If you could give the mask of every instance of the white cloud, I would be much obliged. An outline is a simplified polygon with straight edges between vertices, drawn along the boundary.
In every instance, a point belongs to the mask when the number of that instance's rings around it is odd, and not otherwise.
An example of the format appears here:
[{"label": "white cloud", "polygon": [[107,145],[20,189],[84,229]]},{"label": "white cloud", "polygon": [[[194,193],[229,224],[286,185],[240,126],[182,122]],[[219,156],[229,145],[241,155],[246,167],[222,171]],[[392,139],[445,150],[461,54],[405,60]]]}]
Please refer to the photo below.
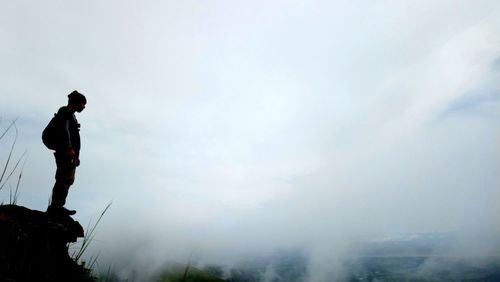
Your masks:
[{"label": "white cloud", "polygon": [[[461,97],[479,95],[486,88],[497,92],[498,70],[492,67],[499,57],[500,7],[493,1],[428,3],[420,1],[393,3],[362,4],[342,1],[280,2],[214,2],[152,3],[117,2],[71,4],[56,2],[1,4],[0,33],[5,42],[0,45],[1,114],[8,119],[19,115],[20,147],[27,148],[31,155],[25,175],[22,203],[44,209],[53,176],[53,157],[39,144],[39,132],[58,107],[66,103],[66,95],[75,88],[88,95],[88,108],[77,116],[82,124],[83,160],[68,202],[77,207],[82,223],[111,199],[114,203],[101,228],[104,243],[95,248],[113,248],[112,255],[129,242],[136,247],[138,260],[160,259],[167,249],[182,257],[193,249],[215,256],[218,250],[230,254],[285,245],[308,245],[314,252],[316,262],[336,261],[327,254],[339,255],[352,239],[397,230],[452,230],[495,225],[488,217],[498,203],[494,168],[499,158],[494,142],[499,99],[481,104],[474,112],[445,114]],[[117,243],[110,239],[130,231],[130,236]]]}]

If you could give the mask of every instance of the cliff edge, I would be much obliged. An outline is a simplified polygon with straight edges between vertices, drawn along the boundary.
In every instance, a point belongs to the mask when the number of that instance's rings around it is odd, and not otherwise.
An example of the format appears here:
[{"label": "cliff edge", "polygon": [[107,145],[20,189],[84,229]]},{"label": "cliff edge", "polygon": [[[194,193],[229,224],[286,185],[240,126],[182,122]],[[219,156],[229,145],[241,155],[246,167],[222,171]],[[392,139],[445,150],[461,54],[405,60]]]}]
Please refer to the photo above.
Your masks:
[{"label": "cliff edge", "polygon": [[80,224],[67,215],[50,215],[44,212],[29,209],[25,207],[14,205],[0,205],[0,282],[13,281],[19,282],[24,281],[56,282],[61,281],[94,281],[89,271],[75,262],[68,254],[68,243],[76,242],[77,238],[84,236],[84,230]]}]

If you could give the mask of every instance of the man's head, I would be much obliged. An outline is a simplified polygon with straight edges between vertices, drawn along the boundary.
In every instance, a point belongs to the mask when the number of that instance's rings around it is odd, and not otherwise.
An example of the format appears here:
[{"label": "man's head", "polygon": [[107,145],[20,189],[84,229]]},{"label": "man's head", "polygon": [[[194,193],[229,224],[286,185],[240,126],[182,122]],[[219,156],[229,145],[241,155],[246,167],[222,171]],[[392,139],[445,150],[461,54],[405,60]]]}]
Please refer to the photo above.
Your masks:
[{"label": "man's head", "polygon": [[87,101],[84,95],[75,90],[69,94],[68,97],[68,106],[69,106],[77,112],[81,112],[84,109],[87,102]]}]

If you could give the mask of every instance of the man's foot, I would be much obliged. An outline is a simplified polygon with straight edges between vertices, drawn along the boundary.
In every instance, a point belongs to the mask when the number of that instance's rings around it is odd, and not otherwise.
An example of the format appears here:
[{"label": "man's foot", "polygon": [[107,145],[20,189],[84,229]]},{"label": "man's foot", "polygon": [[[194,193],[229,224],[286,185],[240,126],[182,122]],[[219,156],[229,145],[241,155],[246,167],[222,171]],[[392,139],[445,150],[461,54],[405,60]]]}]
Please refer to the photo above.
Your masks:
[{"label": "man's foot", "polygon": [[63,208],[63,212],[69,215],[73,215],[76,214],[76,210],[70,210],[63,207],[62,210]]},{"label": "man's foot", "polygon": [[76,211],[74,210],[70,210],[63,207],[57,207],[49,206],[47,210],[47,213],[52,214],[59,214],[68,215],[72,215],[76,214]]}]

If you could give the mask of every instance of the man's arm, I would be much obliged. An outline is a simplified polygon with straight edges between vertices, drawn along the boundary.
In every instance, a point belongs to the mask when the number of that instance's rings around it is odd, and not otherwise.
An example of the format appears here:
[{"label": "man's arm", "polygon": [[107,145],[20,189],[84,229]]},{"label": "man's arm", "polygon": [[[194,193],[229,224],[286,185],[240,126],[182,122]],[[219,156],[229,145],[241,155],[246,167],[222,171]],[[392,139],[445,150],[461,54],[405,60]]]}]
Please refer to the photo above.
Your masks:
[{"label": "man's arm", "polygon": [[69,120],[65,118],[63,122],[63,136],[64,140],[63,144],[64,144],[66,148],[72,147],[71,140],[71,138],[69,128]]},{"label": "man's arm", "polygon": [[76,155],[76,153],[71,143],[71,138],[69,128],[69,121],[70,120],[66,119],[64,121],[64,132],[65,140],[67,140],[65,144],[67,149],[66,150],[68,157],[72,158],[70,159],[75,159]]},{"label": "man's arm", "polygon": [[70,124],[70,114],[65,107],[63,107],[59,110],[58,114],[60,118],[60,127],[61,125],[60,133],[60,143],[61,149],[65,150],[68,157],[72,159],[74,159],[76,155],[76,154],[72,146],[71,139],[70,128],[69,130]]}]

